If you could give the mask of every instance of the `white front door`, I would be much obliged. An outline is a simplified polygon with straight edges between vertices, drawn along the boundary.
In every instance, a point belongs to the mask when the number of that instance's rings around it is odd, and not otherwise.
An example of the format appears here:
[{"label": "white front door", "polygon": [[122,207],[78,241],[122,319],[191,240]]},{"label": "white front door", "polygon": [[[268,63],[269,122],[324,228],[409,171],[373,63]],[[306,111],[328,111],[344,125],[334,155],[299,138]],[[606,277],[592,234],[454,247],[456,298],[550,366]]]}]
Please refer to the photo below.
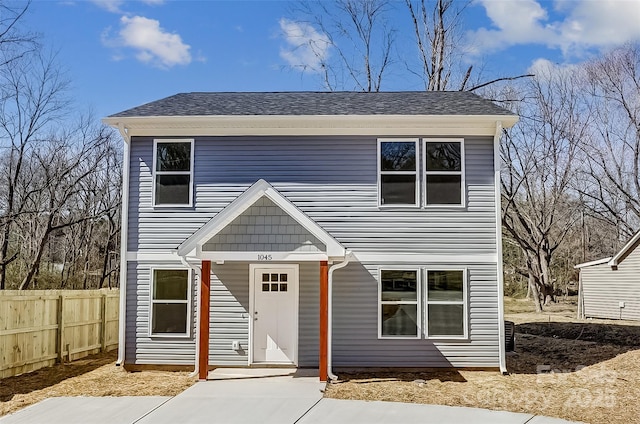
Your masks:
[{"label": "white front door", "polygon": [[297,364],[298,327],[297,322],[298,278],[298,265],[263,266],[251,265],[252,274],[253,302],[253,345],[252,350],[254,363],[277,364]]}]

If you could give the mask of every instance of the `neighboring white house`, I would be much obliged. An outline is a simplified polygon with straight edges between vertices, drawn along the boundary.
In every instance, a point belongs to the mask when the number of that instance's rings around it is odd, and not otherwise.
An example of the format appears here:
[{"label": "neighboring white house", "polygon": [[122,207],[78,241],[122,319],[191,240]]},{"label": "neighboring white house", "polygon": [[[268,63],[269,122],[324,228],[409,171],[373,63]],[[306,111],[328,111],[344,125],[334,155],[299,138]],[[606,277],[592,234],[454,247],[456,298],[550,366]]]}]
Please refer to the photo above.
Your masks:
[{"label": "neighboring white house", "polygon": [[289,366],[318,368],[321,380],[331,377],[332,367],[479,367],[506,370],[503,313],[499,175],[500,171],[499,141],[503,130],[517,122],[518,116],[470,92],[298,93],[181,93],[110,116],[103,121],[120,130],[125,141],[124,170],[120,364],[128,367],[197,366],[203,379],[209,368],[229,366]]},{"label": "neighboring white house", "polygon": [[629,241],[615,256],[581,264],[575,266],[580,272],[579,302],[578,309],[579,318],[600,318],[613,319],[640,320],[640,249],[636,249],[640,243],[640,232],[637,232]]}]

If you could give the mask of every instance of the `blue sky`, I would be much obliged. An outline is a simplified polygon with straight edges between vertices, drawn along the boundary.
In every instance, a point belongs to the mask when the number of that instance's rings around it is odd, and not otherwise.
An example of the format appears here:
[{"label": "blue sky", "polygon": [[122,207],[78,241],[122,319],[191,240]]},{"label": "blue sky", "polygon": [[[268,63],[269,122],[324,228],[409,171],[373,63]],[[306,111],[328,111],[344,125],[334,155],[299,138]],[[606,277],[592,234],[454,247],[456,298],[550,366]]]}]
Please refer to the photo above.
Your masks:
[{"label": "blue sky", "polygon": [[[276,91],[321,90],[322,86],[317,74],[312,71],[314,59],[305,48],[305,43],[324,40],[319,28],[300,22],[290,11],[291,3],[284,1],[182,1],[156,0],[125,1],[113,0],[55,1],[35,0],[23,25],[27,29],[40,33],[46,46],[58,52],[58,56],[72,82],[72,94],[80,108],[92,108],[98,118],[179,92],[198,91]],[[465,13],[465,60],[481,70],[485,79],[524,73],[548,62],[562,66],[585,60],[599,52],[627,42],[640,40],[640,0],[475,0]],[[419,81],[409,78],[399,68],[385,79],[381,88],[388,90],[421,90]],[[402,1],[394,4],[397,9],[391,16],[391,24],[398,28],[403,48],[412,49],[412,39]],[[305,73],[291,65],[309,64]],[[335,54],[330,47],[321,54]]]}]

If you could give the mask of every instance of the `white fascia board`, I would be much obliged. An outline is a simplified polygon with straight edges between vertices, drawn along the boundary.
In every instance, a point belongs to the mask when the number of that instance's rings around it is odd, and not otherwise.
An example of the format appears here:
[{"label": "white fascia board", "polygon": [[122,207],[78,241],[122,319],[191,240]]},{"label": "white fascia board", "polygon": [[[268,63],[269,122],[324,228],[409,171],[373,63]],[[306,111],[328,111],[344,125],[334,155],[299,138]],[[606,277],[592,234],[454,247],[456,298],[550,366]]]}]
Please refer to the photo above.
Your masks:
[{"label": "white fascia board", "polygon": [[625,245],[619,252],[610,259],[609,264],[611,266],[618,266],[619,262],[621,261],[622,257],[627,255],[628,253],[633,247],[640,239],[640,231],[638,231]]},{"label": "white fascia board", "polygon": [[502,122],[503,128],[509,128],[519,120],[516,115],[321,115],[307,116],[285,115],[269,115],[243,116],[161,116],[139,117],[109,117],[103,119],[103,123],[115,127],[126,128],[128,136],[262,136],[349,135],[384,136],[491,136],[495,134],[496,122]]},{"label": "white fascia board", "polygon": [[608,258],[604,258],[592,261],[579,264],[575,265],[573,269],[580,269],[586,267],[598,265],[607,264],[612,258],[610,257],[606,257]]}]

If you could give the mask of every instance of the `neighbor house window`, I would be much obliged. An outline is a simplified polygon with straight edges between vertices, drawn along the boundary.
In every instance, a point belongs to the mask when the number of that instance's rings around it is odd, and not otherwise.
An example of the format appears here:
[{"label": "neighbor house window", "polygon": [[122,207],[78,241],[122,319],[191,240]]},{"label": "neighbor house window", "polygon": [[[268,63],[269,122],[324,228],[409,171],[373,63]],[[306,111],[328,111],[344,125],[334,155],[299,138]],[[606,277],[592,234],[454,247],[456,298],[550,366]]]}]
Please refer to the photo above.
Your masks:
[{"label": "neighbor house window", "polygon": [[415,270],[391,270],[380,270],[379,279],[379,336],[383,338],[420,338],[419,281],[419,272]]},{"label": "neighbor house window", "polygon": [[464,201],[464,149],[462,140],[447,140],[449,139],[435,140],[427,139],[425,142],[424,154],[425,158],[424,162],[425,172],[425,206],[438,205],[463,205]]},{"label": "neighbor house window", "polygon": [[466,270],[427,270],[426,320],[427,337],[434,338],[461,338],[466,337],[467,331],[466,304]]},{"label": "neighbor house window", "polygon": [[155,149],[154,166],[154,205],[161,206],[190,206],[192,202],[193,164],[193,140],[156,140],[154,144]]},{"label": "neighbor house window", "polygon": [[379,179],[379,201],[380,205],[389,206],[418,206],[418,160],[418,140],[379,140],[379,155],[378,159]]},{"label": "neighbor house window", "polygon": [[190,271],[186,269],[152,269],[151,298],[151,322],[150,329],[151,335],[157,335],[184,336],[189,335],[189,309]]}]

